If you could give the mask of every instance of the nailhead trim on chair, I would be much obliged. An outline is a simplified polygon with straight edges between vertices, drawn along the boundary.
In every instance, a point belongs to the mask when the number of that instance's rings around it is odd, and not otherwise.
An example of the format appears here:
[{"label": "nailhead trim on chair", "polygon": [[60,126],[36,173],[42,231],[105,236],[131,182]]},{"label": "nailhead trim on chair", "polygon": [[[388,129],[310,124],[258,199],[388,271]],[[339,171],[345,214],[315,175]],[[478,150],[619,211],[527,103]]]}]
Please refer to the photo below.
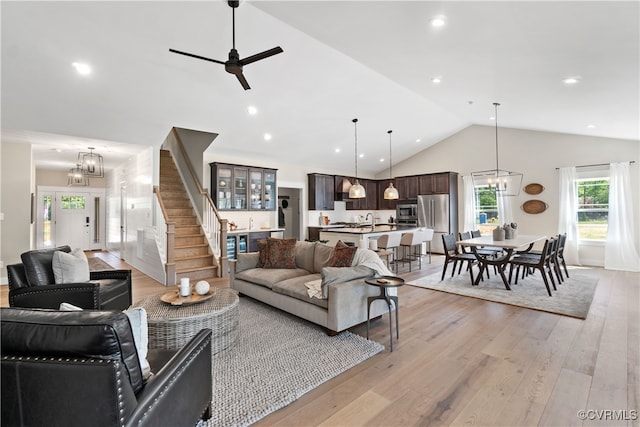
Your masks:
[{"label": "nailhead trim on chair", "polygon": [[[57,293],[62,290],[76,290],[81,289],[84,287],[75,286],[74,287],[64,288],[59,288],[54,290],[46,289],[38,290],[27,293],[30,295],[48,293]],[[98,307],[99,302],[98,300],[98,296],[94,295],[93,299],[94,307]],[[10,300],[10,306],[14,307],[15,299],[16,295],[11,295]],[[93,289],[93,286],[87,286],[83,288],[85,289]],[[45,288],[47,285],[41,287]]]}]

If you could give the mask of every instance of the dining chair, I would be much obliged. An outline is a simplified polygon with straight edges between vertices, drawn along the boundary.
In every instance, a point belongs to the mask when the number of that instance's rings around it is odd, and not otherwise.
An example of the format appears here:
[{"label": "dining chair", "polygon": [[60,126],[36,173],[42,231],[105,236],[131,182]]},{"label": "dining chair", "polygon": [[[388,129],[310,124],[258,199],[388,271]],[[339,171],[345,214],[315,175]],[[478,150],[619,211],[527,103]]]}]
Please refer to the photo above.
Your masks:
[{"label": "dining chair", "polygon": [[[494,257],[494,258],[502,254],[503,250],[499,248],[492,248],[480,247],[480,249],[484,252],[482,253],[490,254],[490,256]],[[471,236],[471,238],[475,238],[480,237],[482,236],[480,230],[472,230],[471,232],[470,230]]]},{"label": "dining chair", "polygon": [[558,245],[558,249],[556,253],[556,258],[558,266],[562,265],[565,274],[568,279],[569,275],[564,256],[564,250],[566,243],[567,238],[567,234],[563,233],[558,235],[558,239],[559,241]]},{"label": "dining chair", "polygon": [[[549,277],[553,286],[554,290],[557,290],[553,278],[553,273],[551,269],[549,261],[552,255],[553,239],[546,239],[542,252],[539,256],[530,255],[526,256],[515,256],[510,260],[509,283],[511,283],[514,265],[516,268],[515,284],[518,283],[519,270],[521,266],[528,271],[529,268],[539,270],[546,288],[549,296],[552,296],[551,290],[549,284]],[[548,271],[548,277],[547,274],[546,268]]]},{"label": "dining chair", "polygon": [[453,277],[458,262],[465,263],[467,264],[467,268],[470,274],[472,283],[474,283],[474,280],[472,267],[477,261],[475,255],[461,252],[458,249],[455,236],[452,234],[443,234],[442,237],[444,252],[445,257],[441,279],[444,280],[448,264],[453,262],[453,269],[451,275]]},{"label": "dining chair", "polygon": [[[476,252],[483,257],[488,257],[495,258],[496,254],[502,252],[500,249],[484,249],[480,247],[476,248]],[[470,231],[459,233],[459,240],[466,240],[472,238],[472,232]],[[460,251],[463,253],[468,253],[473,255],[471,248],[461,247]],[[488,268],[485,271],[488,279],[490,278],[490,274]],[[458,273],[461,273],[462,262],[459,267]],[[497,274],[496,266],[494,264],[494,273]]]}]

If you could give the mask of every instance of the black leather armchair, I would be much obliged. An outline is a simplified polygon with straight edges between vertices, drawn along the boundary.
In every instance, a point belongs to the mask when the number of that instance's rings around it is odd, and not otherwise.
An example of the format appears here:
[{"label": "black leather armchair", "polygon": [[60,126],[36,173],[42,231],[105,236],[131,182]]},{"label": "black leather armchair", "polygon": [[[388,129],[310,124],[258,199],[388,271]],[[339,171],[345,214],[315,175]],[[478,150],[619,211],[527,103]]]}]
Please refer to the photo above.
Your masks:
[{"label": "black leather armchair", "polygon": [[9,305],[13,307],[58,309],[63,301],[85,309],[118,310],[124,310],[132,304],[131,283],[131,270],[107,270],[90,272],[90,282],[84,283],[55,284],[55,279],[52,264],[53,255],[55,251],[71,252],[71,248],[67,246],[61,246],[56,248],[30,251],[21,254],[22,264],[7,265],[9,292]]},{"label": "black leather armchair", "polygon": [[148,356],[153,374],[146,382],[143,378],[130,324],[125,313],[113,311],[62,311],[12,308],[1,308],[0,315],[1,358],[1,421],[3,426],[110,426],[194,426],[201,418],[210,419],[212,391],[211,360],[211,329],[203,329],[175,354],[165,350],[150,350]]}]

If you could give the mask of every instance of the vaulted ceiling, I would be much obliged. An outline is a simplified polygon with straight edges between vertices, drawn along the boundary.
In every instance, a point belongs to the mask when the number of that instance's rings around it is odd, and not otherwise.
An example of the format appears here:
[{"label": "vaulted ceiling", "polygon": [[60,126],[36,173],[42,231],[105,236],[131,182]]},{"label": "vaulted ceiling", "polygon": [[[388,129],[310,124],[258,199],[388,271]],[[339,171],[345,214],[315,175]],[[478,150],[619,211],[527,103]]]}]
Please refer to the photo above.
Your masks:
[{"label": "vaulted ceiling", "polygon": [[[173,126],[218,133],[213,151],[259,159],[268,165],[271,160],[313,165],[316,170],[351,171],[354,161],[354,118],[358,118],[359,171],[372,175],[385,169],[389,147],[387,130],[393,129],[394,162],[400,161],[472,124],[493,125],[493,102],[500,102],[499,126],[640,140],[639,2],[633,1],[438,2],[428,1],[242,1],[236,12],[236,46],[242,58],[279,45],[285,52],[244,67],[244,74],[252,88],[248,91],[221,65],[169,53],[169,47],[225,61],[232,44],[231,10],[224,1],[168,2],[1,2],[2,27],[2,141],[32,142],[38,166],[50,168],[71,168],[75,153],[90,146],[109,152],[111,161],[126,157],[145,145],[159,146]],[[71,63],[84,62],[93,67],[90,76],[77,75]],[[447,25],[432,28],[430,18],[445,15]],[[566,77],[577,77],[575,85],[562,82]],[[256,107],[257,114],[248,114],[248,106]]]}]

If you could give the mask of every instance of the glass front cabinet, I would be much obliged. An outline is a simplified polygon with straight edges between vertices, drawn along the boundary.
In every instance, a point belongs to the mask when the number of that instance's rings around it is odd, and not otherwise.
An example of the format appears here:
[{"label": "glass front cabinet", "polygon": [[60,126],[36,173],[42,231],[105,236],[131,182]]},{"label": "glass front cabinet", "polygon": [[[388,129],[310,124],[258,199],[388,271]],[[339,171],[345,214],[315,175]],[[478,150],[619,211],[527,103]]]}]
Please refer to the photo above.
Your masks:
[{"label": "glass front cabinet", "polygon": [[211,195],[216,204],[217,210],[276,210],[276,170],[237,165],[224,164],[215,162],[210,164],[211,170]]}]

